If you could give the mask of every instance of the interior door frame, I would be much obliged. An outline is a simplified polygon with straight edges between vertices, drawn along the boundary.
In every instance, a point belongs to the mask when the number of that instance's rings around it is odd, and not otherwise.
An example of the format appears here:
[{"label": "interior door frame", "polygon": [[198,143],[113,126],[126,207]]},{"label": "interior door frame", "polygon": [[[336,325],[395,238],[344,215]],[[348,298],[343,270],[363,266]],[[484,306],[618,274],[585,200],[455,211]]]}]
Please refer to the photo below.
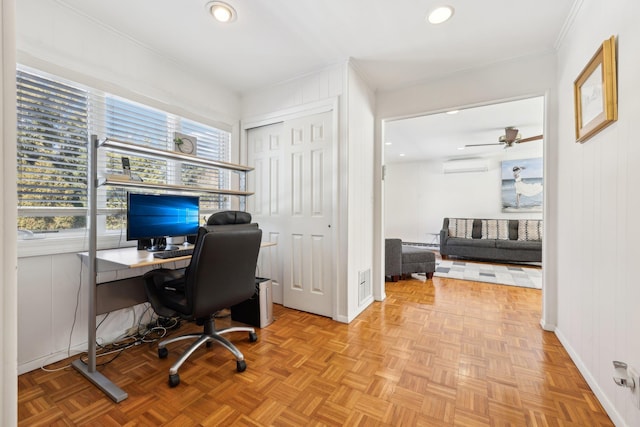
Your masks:
[{"label": "interior door frame", "polygon": [[[551,121],[552,103],[552,93],[547,90],[511,98],[492,100],[481,103],[456,107],[460,109],[476,107],[540,96],[544,97],[543,120],[543,167],[545,183],[545,190],[543,196],[543,232],[544,238],[542,244],[543,285],[542,290],[542,310],[540,322],[541,327],[547,331],[554,331],[557,323],[557,273],[556,252],[552,251],[552,242],[556,239],[554,226],[549,219],[553,216],[555,206],[554,199],[557,193],[556,187],[546,184],[555,178],[552,152],[552,141],[557,141],[557,134],[552,132],[553,125]],[[440,110],[416,112],[414,114],[396,117],[376,117],[375,132],[375,186],[374,191],[376,195],[374,225],[375,229],[374,238],[374,266],[384,266],[384,244],[385,202],[383,169],[385,164],[384,159],[384,130],[386,122],[399,119],[441,113],[454,108],[453,107]],[[375,270],[373,289],[375,299],[379,301],[386,298],[385,290],[384,271]]]},{"label": "interior door frame", "polygon": [[341,166],[339,155],[339,138],[340,134],[339,109],[339,97],[333,97],[320,101],[301,105],[255,116],[240,121],[240,131],[239,152],[240,164],[247,164],[248,158],[248,133],[250,129],[274,124],[319,113],[332,112],[332,158],[334,170],[332,174],[332,188],[331,237],[335,250],[332,255],[330,280],[332,284],[332,320],[339,320],[340,316],[339,312],[340,290],[346,292],[339,279],[339,271],[346,270],[346,266],[340,263],[342,252],[346,253],[346,248],[342,248],[342,228],[340,218],[341,199],[339,191],[339,181]]}]

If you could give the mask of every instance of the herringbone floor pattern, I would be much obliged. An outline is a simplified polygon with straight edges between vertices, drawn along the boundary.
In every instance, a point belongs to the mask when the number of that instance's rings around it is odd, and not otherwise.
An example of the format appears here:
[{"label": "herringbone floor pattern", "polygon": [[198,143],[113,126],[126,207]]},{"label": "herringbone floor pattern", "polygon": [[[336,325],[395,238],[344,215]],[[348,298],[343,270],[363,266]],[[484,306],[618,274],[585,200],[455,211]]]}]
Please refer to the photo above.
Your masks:
[{"label": "herringbone floor pattern", "polygon": [[[181,385],[171,388],[167,387],[168,367],[189,343],[175,344],[166,360],[158,360],[155,345],[144,344],[127,351],[100,371],[127,392],[130,397],[117,405],[72,369],[51,373],[36,371],[19,376],[19,420],[21,426],[212,426],[539,426],[612,426],[611,421],[553,333],[545,332],[539,326],[541,299],[540,290],[436,278],[425,283],[414,279],[387,284],[387,300],[375,303],[349,325],[275,305],[276,322],[259,331],[259,342],[249,343],[245,333],[230,337],[244,353],[249,367],[244,373],[236,373],[233,357],[223,348],[200,349],[180,370]],[[193,324],[177,332],[196,328]]]}]

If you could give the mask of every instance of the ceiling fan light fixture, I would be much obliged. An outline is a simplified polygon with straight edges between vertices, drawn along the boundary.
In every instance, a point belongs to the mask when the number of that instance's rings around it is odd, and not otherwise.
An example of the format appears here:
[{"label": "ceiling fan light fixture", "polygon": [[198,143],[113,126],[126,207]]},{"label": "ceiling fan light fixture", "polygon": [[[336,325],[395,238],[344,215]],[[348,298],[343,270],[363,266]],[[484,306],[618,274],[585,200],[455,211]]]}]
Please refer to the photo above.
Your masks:
[{"label": "ceiling fan light fixture", "polygon": [[217,21],[223,23],[227,23],[235,21],[237,16],[235,9],[227,3],[218,1],[213,1],[206,4],[206,8],[213,18]]},{"label": "ceiling fan light fixture", "polygon": [[509,127],[505,128],[505,141],[508,142],[512,142],[517,140],[521,138],[520,137],[518,129],[512,127]]},{"label": "ceiling fan light fixture", "polygon": [[447,6],[441,6],[434,9],[428,14],[427,19],[428,22],[435,25],[443,23],[449,20],[453,16],[454,12],[454,8],[451,6],[445,5]]}]

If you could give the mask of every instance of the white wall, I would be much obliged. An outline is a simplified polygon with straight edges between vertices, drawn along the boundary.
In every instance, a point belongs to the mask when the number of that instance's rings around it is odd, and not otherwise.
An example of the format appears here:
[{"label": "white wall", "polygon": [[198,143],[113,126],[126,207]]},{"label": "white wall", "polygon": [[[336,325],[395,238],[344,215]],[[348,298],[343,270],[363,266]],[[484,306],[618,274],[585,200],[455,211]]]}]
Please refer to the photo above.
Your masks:
[{"label": "white wall", "polygon": [[[347,321],[351,321],[373,301],[371,282],[374,273],[373,258],[373,226],[374,150],[374,95],[360,75],[357,69],[350,65],[348,79],[348,134],[347,138],[348,152],[348,243],[347,275],[348,281]],[[360,286],[359,273],[370,269],[369,283]]]},{"label": "white wall", "polygon": [[186,112],[195,120],[201,118],[207,123],[219,121],[229,124],[236,124],[239,119],[239,96],[223,87],[217,85],[206,76],[199,76],[176,61],[144,46],[88,17],[64,6],[60,1],[20,0],[17,4],[17,46],[19,63],[39,68],[72,80],[178,114]]},{"label": "white wall", "polygon": [[[232,130],[232,162],[239,158],[238,140],[239,97],[225,88],[217,85],[204,76],[197,76],[174,61],[144,47],[54,1],[20,0],[16,10],[17,59],[19,63],[208,124],[223,126]],[[87,301],[87,279],[80,285],[81,268],[78,256],[73,252],[21,258],[18,262],[18,369],[20,373],[39,367],[43,363],[51,363],[67,356],[67,348],[86,349]],[[128,309],[110,315],[108,320],[100,329],[98,336],[115,337],[132,326],[134,310]],[[78,289],[80,289],[78,314],[72,335],[71,330],[76,309]],[[13,234],[5,234],[6,240],[15,241],[15,220],[12,220]],[[16,201],[4,204],[15,212]],[[20,244],[38,244],[38,241],[25,241]],[[145,309],[137,306],[136,317]],[[5,192],[11,191],[8,183],[4,185]],[[15,154],[3,157],[15,159]]]},{"label": "white wall", "polygon": [[[558,179],[558,229],[562,231],[562,238],[558,239],[558,319],[557,334],[611,417],[616,425],[640,426],[640,410],[631,402],[629,390],[614,385],[612,360],[624,361],[640,370],[640,312],[638,305],[640,294],[636,264],[640,258],[640,228],[636,225],[640,206],[640,193],[636,184],[637,166],[640,161],[640,147],[637,136],[637,127],[640,114],[640,29],[638,25],[640,3],[635,0],[593,0],[583,2],[574,23],[560,47],[558,55],[559,164]],[[575,143],[574,124],[573,82],[603,41],[616,34],[618,41],[618,121],[583,144]]]},{"label": "white wall", "polygon": [[507,150],[501,150],[498,155],[486,158],[489,170],[485,172],[475,172],[451,174],[443,174],[442,160],[393,163],[387,164],[384,183],[385,199],[385,238],[400,238],[404,241],[412,242],[431,243],[434,239],[433,233],[439,233],[445,217],[478,218],[542,219],[542,212],[532,213],[503,213],[501,206],[501,161],[508,160],[542,157],[542,144],[537,142],[535,149],[523,145]]}]

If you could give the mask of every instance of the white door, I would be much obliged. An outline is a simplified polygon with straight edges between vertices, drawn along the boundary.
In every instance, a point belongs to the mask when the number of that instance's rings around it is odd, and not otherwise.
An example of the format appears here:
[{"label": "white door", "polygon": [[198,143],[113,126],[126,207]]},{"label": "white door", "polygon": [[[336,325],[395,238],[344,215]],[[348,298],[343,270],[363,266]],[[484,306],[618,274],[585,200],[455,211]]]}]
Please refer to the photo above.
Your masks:
[{"label": "white door", "polygon": [[248,165],[255,167],[255,171],[248,174],[248,188],[256,194],[248,199],[249,209],[263,230],[263,238],[277,242],[277,246],[268,250],[276,252],[276,256],[267,263],[262,263],[265,275],[270,274],[282,284],[282,301],[285,306],[326,316],[332,316],[333,275],[332,270],[333,233],[332,224],[333,181],[332,150],[333,141],[332,112],[325,112],[249,130],[248,135]]}]

